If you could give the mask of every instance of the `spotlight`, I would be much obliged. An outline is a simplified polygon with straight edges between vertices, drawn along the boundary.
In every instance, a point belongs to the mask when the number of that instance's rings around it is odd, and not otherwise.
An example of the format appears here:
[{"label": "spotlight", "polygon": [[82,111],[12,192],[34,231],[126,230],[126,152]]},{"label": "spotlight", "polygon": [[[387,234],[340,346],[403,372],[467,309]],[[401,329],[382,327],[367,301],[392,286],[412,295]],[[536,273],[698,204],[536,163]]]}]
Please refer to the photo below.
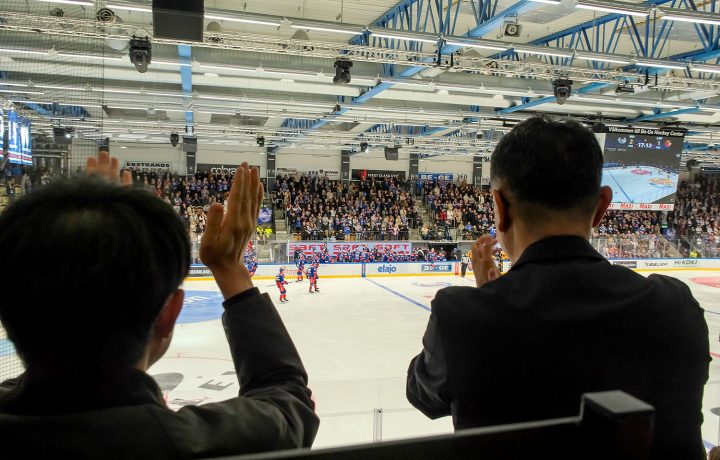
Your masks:
[{"label": "spotlight", "polygon": [[258,136],[256,140],[258,148],[259,147],[264,147],[265,143],[265,138],[262,136]]},{"label": "spotlight", "polygon": [[364,152],[363,153],[368,151],[368,143],[366,142],[361,142],[360,145],[360,152]]},{"label": "spotlight", "polygon": [[630,85],[628,81],[626,81],[622,84],[619,84],[616,88],[615,92],[616,94],[627,93],[631,94],[635,92],[634,87]]},{"label": "spotlight", "polygon": [[130,60],[135,66],[139,73],[143,73],[147,72],[148,66],[151,62],[152,52],[152,46],[148,38],[141,38],[133,37],[129,43],[129,52]]},{"label": "spotlight", "polygon": [[170,142],[173,147],[175,147],[178,145],[179,141],[179,134],[175,133],[171,133],[170,138]]},{"label": "spotlight", "polygon": [[565,79],[557,79],[552,82],[554,95],[558,104],[564,104],[571,94],[573,81]]},{"label": "spotlight", "polygon": [[334,62],[334,66],[336,70],[336,74],[332,81],[336,84],[349,84],[351,80],[350,70],[353,66],[353,63],[351,61],[344,59],[340,59]]}]

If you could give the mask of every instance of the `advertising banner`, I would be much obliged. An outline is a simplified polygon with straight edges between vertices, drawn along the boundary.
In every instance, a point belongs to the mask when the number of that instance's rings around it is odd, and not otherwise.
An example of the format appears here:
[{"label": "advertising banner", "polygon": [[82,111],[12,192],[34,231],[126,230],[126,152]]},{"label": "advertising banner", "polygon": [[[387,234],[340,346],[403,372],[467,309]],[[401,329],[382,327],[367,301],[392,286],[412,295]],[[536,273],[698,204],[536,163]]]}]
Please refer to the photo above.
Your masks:
[{"label": "advertising banner", "polygon": [[293,178],[298,179],[299,175],[298,169],[294,168],[276,168],[276,176],[285,177],[283,176],[288,176],[289,178]]},{"label": "advertising banner", "polygon": [[404,179],[406,175],[405,171],[379,170],[357,169],[353,169],[351,175],[351,180],[374,179],[381,179],[387,177],[399,177]]},{"label": "advertising banner", "polygon": [[31,121],[29,118],[21,117],[19,118],[20,140],[21,162],[24,165],[32,165],[32,148],[31,125]]},{"label": "advertising banner", "polygon": [[452,263],[448,263],[442,262],[444,263],[432,264],[427,263],[421,264],[421,272],[436,272],[453,273]]},{"label": "advertising banner", "polygon": [[20,136],[19,115],[14,111],[9,111],[8,116],[8,149],[7,151],[9,163],[22,164],[22,148]]},{"label": "advertising banner", "polygon": [[421,180],[430,180],[447,181],[451,181],[455,178],[453,173],[418,173],[418,178]]},{"label": "advertising banner", "polygon": [[158,162],[136,161],[125,161],[125,168],[131,170],[135,171],[148,172],[166,172],[172,169],[172,163],[168,162]]},{"label": "advertising banner", "polygon": [[331,180],[340,180],[340,173],[338,170],[321,169],[317,170],[313,170],[303,171],[300,172],[310,176],[325,177]]},{"label": "advertising banner", "polygon": [[395,252],[403,251],[407,253],[412,251],[412,243],[408,242],[365,242],[361,241],[341,242],[321,242],[299,241],[297,242],[289,242],[287,255],[292,257],[297,249],[307,254],[311,254],[317,252],[322,252],[324,247],[327,247],[328,251],[331,255],[336,255],[343,252],[351,252],[366,247],[371,250],[377,249],[382,250],[389,249]]},{"label": "advertising banner", "polygon": [[[220,164],[197,164],[197,171],[201,173],[210,173],[216,175],[225,175],[234,176],[239,165],[239,164],[230,165]],[[260,166],[256,165],[250,165],[251,170],[253,168],[260,170]]]},{"label": "advertising banner", "polygon": [[621,203],[615,202],[611,203],[608,209],[613,210],[637,210],[660,211],[670,211],[674,210],[674,204],[664,203]]}]

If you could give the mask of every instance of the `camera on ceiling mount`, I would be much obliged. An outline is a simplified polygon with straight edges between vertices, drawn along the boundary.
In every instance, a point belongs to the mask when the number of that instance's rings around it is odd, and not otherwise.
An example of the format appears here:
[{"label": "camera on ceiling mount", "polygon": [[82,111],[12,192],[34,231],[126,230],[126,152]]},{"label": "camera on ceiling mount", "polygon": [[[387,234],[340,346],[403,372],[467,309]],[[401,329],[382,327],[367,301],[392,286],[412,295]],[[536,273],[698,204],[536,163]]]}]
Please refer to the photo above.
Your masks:
[{"label": "camera on ceiling mount", "polygon": [[178,145],[180,138],[178,133],[171,133],[170,138],[170,142],[173,147],[175,147]]},{"label": "camera on ceiling mount", "polygon": [[139,73],[146,73],[152,57],[152,46],[148,37],[140,38],[134,36],[129,43],[129,54],[130,60],[135,66]]},{"label": "camera on ceiling mount", "polygon": [[560,78],[552,81],[553,88],[553,92],[556,99],[557,103],[561,105],[565,103],[567,99],[571,96],[572,90],[572,85],[574,81],[562,78]]}]

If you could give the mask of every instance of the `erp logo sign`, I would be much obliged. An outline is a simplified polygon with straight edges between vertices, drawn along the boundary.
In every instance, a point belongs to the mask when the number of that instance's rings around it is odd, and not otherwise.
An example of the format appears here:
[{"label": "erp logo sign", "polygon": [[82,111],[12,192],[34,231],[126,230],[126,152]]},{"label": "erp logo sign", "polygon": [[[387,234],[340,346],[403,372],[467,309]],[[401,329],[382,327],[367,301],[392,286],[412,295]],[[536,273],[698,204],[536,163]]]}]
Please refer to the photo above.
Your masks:
[{"label": "erp logo sign", "polygon": [[422,272],[451,272],[452,270],[452,266],[448,264],[435,265],[429,264],[423,264],[421,268]]},{"label": "erp logo sign", "polygon": [[378,267],[378,272],[381,273],[393,273],[397,271],[397,267],[390,265],[380,265],[382,266]]}]

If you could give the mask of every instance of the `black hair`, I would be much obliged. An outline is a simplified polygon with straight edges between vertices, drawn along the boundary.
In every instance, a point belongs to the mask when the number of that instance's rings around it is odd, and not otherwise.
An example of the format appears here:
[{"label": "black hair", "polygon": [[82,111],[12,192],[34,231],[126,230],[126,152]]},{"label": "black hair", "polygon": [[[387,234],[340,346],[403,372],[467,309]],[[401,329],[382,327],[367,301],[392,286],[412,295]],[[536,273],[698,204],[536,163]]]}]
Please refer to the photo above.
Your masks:
[{"label": "black hair", "polygon": [[500,182],[506,186],[515,199],[525,207],[539,207],[556,210],[590,209],[596,202],[600,189],[603,160],[603,155],[599,144],[593,133],[579,123],[570,119],[558,120],[543,115],[529,119],[519,124],[500,141],[493,152],[491,160],[491,183],[496,184]]},{"label": "black hair", "polygon": [[91,177],[60,180],[22,197],[0,216],[0,252],[4,261],[0,281],[0,318],[19,354],[29,367],[35,364],[70,365],[133,366],[141,358],[153,322],[167,299],[180,285],[188,272],[190,257],[189,238],[177,213],[167,204],[144,189],[122,186]]}]

